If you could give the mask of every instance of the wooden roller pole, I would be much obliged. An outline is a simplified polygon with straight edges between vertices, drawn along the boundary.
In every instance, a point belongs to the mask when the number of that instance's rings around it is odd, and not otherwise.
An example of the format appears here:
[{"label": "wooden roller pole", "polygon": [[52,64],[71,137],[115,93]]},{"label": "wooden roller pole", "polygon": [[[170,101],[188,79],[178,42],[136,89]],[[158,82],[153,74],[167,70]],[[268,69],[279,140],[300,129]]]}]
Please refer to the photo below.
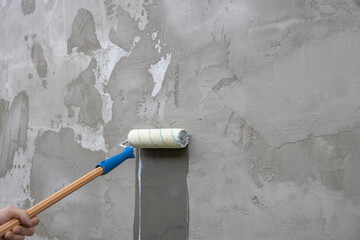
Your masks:
[{"label": "wooden roller pole", "polygon": [[[31,219],[32,218],[59,201],[91,181],[104,173],[104,169],[102,167],[98,167],[93,170],[77,180],[55,193],[27,210],[28,213]],[[12,230],[16,226],[20,225],[19,219],[13,219],[0,226],[0,237],[3,237],[6,232]]]}]

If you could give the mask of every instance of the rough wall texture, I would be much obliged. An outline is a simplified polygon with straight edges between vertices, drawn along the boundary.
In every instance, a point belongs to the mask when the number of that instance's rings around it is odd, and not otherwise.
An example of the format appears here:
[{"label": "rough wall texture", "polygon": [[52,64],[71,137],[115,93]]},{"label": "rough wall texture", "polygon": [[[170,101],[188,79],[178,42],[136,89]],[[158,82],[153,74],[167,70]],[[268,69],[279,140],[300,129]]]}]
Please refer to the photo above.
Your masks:
[{"label": "rough wall texture", "polygon": [[[231,1],[163,0],[80,0],[76,1],[44,0],[1,0],[0,5],[0,206],[12,205],[27,208],[89,171],[95,166],[96,162],[121,151],[118,145],[132,128],[184,127],[191,133],[190,147],[184,152],[170,156],[160,152],[137,151],[137,160],[128,161],[108,175],[98,179],[40,215],[41,223],[33,239],[215,239],[306,239],[347,240],[360,238],[360,0],[241,0]],[[176,161],[163,165],[157,163],[173,157]],[[176,168],[180,158],[186,164]],[[168,181],[160,176],[168,176]]]}]

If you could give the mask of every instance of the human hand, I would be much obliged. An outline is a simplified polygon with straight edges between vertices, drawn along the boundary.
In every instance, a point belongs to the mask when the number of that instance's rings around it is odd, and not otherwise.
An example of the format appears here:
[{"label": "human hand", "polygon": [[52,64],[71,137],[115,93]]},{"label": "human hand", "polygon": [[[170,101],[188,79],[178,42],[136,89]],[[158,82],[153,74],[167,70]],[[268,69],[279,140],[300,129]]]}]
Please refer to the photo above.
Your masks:
[{"label": "human hand", "polygon": [[34,228],[39,222],[39,218],[35,217],[31,219],[30,218],[26,210],[21,209],[10,206],[0,210],[0,225],[3,224],[12,219],[19,219],[21,224],[22,225],[14,227],[11,231],[6,232],[3,236],[0,236],[0,240],[22,240],[27,236],[32,236],[34,233]]}]

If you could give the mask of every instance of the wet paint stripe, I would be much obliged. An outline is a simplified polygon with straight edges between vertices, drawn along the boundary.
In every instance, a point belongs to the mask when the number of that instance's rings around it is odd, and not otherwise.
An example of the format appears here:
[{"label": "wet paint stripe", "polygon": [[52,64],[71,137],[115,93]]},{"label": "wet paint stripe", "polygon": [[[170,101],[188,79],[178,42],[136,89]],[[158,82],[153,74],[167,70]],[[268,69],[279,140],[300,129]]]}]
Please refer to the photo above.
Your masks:
[{"label": "wet paint stripe", "polygon": [[[100,167],[99,167],[95,169],[69,185],[42,201],[31,208],[27,210],[27,211],[31,218],[34,217],[40,213],[44,210],[56,203],[76,190],[80,188],[92,180],[99,176],[103,174],[104,170]],[[14,227],[20,225],[20,221],[18,219],[14,219],[0,226],[0,236],[3,236],[6,232],[10,230]]]},{"label": "wet paint stripe", "polygon": [[139,203],[138,201],[139,208],[138,212],[139,216],[138,215],[139,220],[138,227],[139,237],[138,235],[138,240],[141,240],[141,216],[142,212],[141,203],[141,174],[142,168],[141,155],[141,151],[138,151],[139,155],[138,162],[138,189]]},{"label": "wet paint stripe", "polygon": [[[171,149],[139,149],[137,157],[137,179],[136,192],[137,192],[133,227],[134,233],[133,240],[158,239],[187,240],[189,229],[189,201],[187,185],[187,180],[189,164],[189,153],[187,148],[174,151]],[[170,135],[170,131],[168,131],[170,138],[169,145],[172,140]],[[154,174],[154,172],[161,172],[161,174]],[[155,225],[153,219],[157,219]]]}]

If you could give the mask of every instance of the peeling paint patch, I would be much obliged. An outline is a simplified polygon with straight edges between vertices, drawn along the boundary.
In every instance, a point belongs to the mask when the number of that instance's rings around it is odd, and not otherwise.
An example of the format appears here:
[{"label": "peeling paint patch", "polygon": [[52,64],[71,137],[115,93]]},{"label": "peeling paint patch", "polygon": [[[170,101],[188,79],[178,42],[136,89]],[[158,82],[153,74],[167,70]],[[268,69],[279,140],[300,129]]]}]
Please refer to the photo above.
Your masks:
[{"label": "peeling paint patch", "polygon": [[152,97],[154,97],[159,93],[162,86],[163,81],[165,76],[165,74],[170,63],[172,53],[167,53],[166,58],[162,57],[158,63],[150,65],[149,73],[152,75],[154,83],[155,83],[152,93]]}]

